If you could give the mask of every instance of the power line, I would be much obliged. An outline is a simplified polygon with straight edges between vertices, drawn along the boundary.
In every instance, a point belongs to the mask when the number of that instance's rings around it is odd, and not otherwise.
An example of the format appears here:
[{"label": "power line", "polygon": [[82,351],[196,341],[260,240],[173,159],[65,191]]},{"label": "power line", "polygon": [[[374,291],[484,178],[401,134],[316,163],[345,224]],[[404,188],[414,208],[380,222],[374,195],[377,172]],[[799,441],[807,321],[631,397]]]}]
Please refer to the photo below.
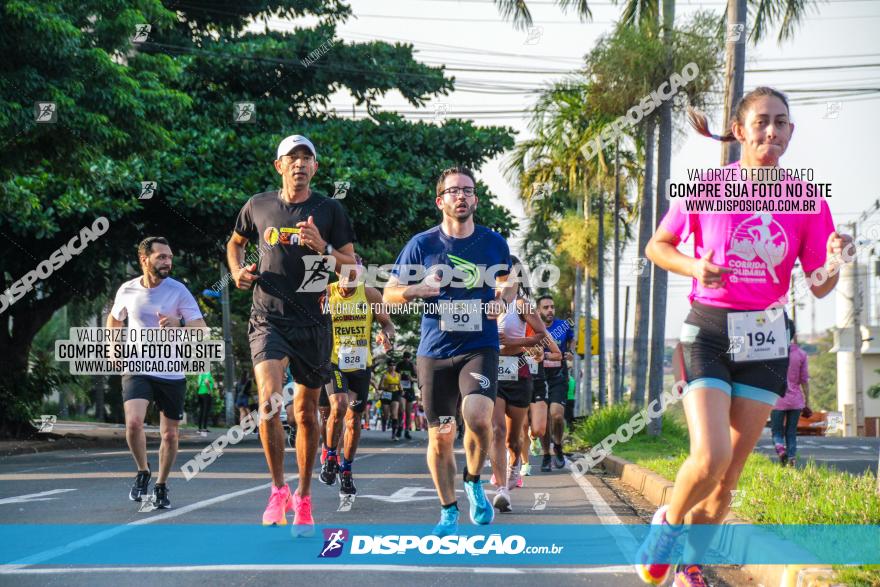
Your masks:
[{"label": "power line", "polygon": [[[490,18],[463,18],[441,17],[408,16],[373,14],[367,14],[361,13],[354,16],[357,18],[372,18],[386,20],[412,20],[416,21],[473,23],[477,24],[482,23],[487,23],[506,24],[502,20]],[[553,25],[577,25],[581,26],[598,25],[609,25],[618,24],[619,21],[594,21],[592,20],[587,22],[583,21],[544,21],[532,26]],[[861,20],[871,18],[880,18],[880,15],[865,15],[830,17],[818,15],[823,21],[852,20],[856,19]],[[811,20],[811,15],[804,15],[803,20]]]}]

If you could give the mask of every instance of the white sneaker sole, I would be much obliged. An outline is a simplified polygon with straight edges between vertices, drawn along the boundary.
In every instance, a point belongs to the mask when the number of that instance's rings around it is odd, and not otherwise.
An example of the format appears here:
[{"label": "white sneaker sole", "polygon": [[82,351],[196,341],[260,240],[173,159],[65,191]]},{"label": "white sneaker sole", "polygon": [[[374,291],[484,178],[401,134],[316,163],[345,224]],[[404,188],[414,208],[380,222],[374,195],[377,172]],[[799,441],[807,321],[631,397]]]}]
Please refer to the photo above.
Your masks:
[{"label": "white sneaker sole", "polygon": [[503,513],[507,513],[512,511],[511,506],[510,500],[505,495],[501,494],[497,494],[493,501],[493,507]]}]

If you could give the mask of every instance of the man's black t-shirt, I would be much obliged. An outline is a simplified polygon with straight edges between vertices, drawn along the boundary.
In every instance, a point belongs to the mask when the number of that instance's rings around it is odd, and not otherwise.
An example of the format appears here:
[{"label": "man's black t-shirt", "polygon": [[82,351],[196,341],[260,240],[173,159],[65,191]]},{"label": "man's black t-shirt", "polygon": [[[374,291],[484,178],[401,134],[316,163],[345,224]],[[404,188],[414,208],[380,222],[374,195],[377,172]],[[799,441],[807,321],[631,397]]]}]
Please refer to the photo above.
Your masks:
[{"label": "man's black t-shirt", "polygon": [[[290,205],[282,200],[279,190],[255,195],[246,202],[236,219],[235,232],[259,246],[260,258],[258,265],[259,278],[254,285],[252,313],[282,319],[294,326],[313,326],[326,324],[330,317],[322,311],[321,301],[326,285],[327,267],[319,265],[319,254],[308,247],[300,244],[298,222],[306,222],[311,215],[323,239],[337,249],[354,241],[353,231],[348,217],[339,201],[312,192],[306,201]],[[323,283],[323,287],[315,287],[315,280]]]}]

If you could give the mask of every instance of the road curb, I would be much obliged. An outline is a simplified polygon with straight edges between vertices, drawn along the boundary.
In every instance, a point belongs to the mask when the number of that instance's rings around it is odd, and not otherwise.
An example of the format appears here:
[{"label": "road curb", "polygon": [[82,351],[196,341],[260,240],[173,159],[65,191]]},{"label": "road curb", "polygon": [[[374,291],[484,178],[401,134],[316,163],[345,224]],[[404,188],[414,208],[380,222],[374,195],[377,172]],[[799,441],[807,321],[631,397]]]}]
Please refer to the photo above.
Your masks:
[{"label": "road curb", "polygon": [[[100,434],[90,434],[86,432],[71,432],[57,435],[53,434],[44,438],[21,440],[10,440],[0,441],[0,457],[9,457],[24,454],[35,454],[61,450],[82,449],[103,449],[128,448],[124,430],[123,428],[120,433]],[[178,446],[193,444],[208,444],[217,436],[213,435],[207,438],[188,435],[181,435]],[[158,431],[147,431],[146,436],[147,443],[156,443],[161,440]]]},{"label": "road curb", "polygon": [[[743,565],[741,568],[756,585],[788,587],[829,587],[834,585],[834,573],[831,565]],[[667,504],[672,494],[673,483],[656,473],[619,457],[608,455],[602,463],[605,471],[619,478],[621,482],[627,485],[640,494],[648,501],[658,507]],[[723,524],[748,524],[749,522],[728,513]]]}]

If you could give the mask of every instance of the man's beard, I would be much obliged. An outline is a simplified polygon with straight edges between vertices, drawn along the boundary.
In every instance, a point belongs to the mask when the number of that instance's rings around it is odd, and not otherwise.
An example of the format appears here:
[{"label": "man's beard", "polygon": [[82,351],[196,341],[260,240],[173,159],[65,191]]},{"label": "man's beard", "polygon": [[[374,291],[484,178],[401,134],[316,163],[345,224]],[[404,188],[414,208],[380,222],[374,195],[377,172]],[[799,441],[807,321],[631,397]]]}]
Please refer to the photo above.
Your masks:
[{"label": "man's beard", "polygon": [[476,205],[466,204],[467,210],[466,212],[458,212],[456,209],[458,204],[455,204],[447,208],[447,215],[448,215],[460,221],[464,221],[470,218],[474,213]]},{"label": "man's beard", "polygon": [[151,275],[159,279],[164,279],[170,276],[171,268],[157,269],[154,265],[150,264],[149,268]]}]

